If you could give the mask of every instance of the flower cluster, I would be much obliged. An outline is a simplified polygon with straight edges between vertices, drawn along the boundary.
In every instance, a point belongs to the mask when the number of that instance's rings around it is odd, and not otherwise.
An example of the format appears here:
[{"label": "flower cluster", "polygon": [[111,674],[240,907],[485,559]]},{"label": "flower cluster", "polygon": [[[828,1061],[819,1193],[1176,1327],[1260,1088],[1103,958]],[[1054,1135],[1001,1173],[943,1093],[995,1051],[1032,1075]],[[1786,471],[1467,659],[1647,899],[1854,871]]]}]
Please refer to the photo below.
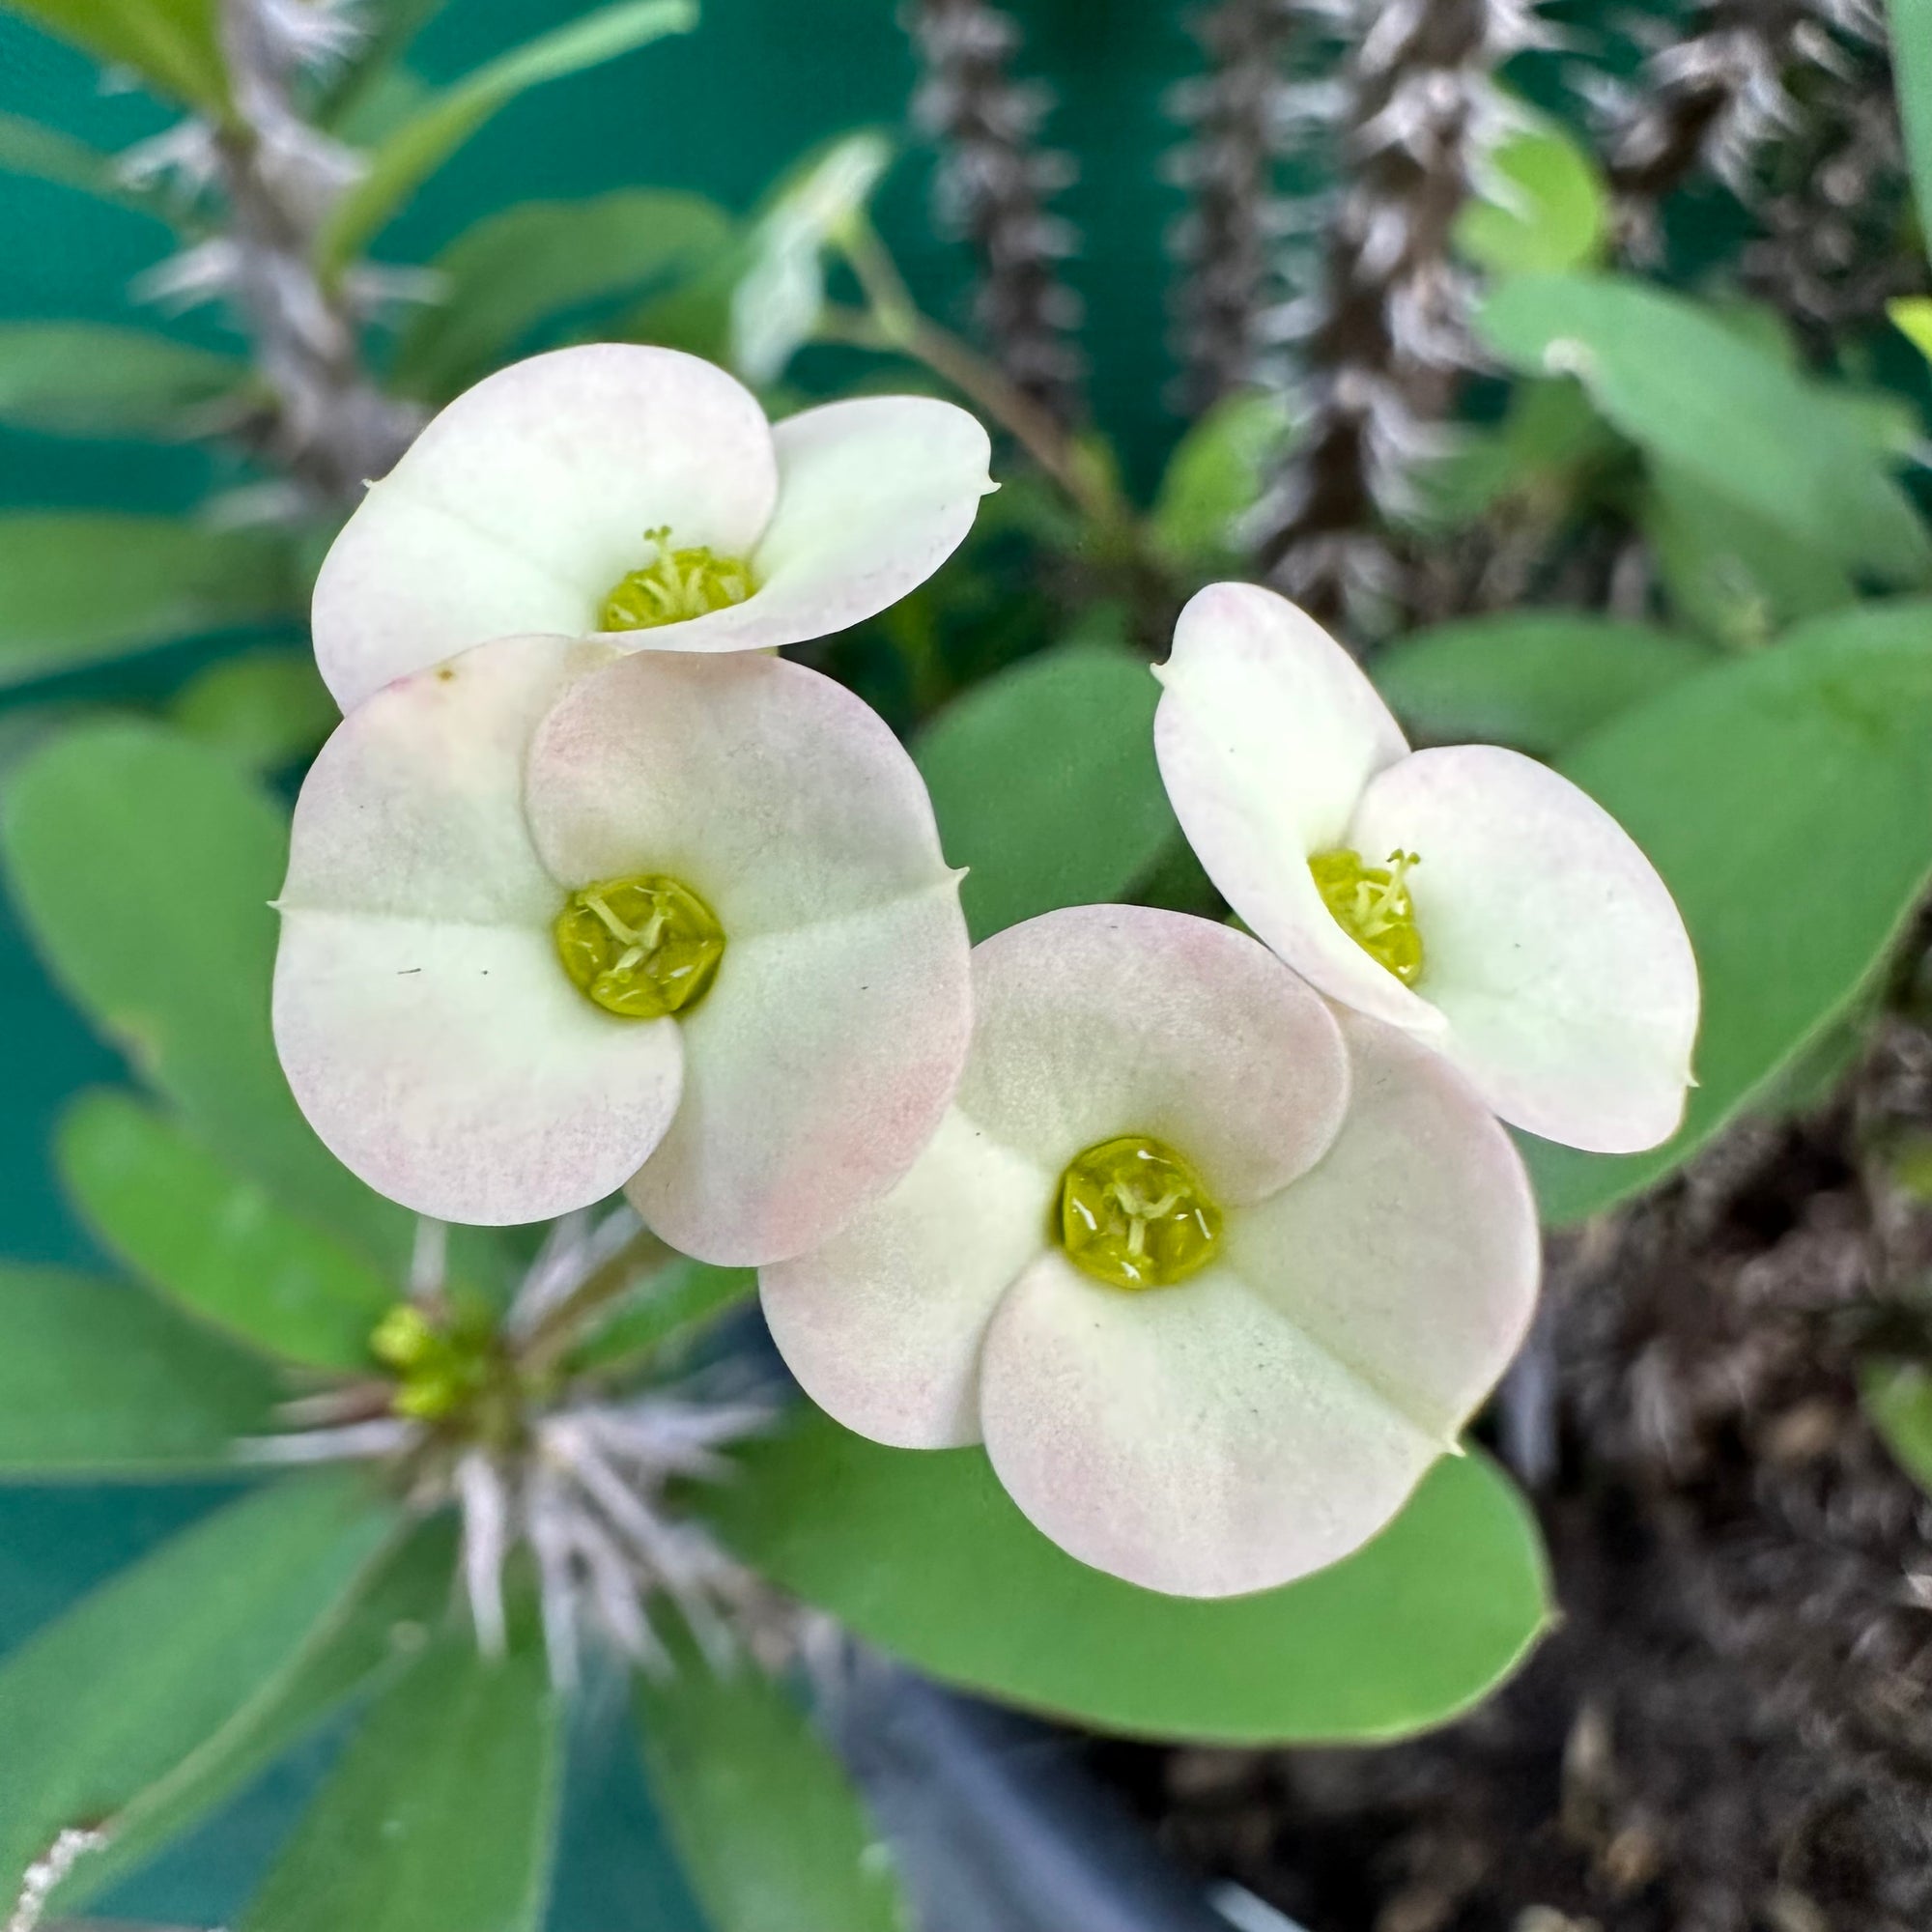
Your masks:
[{"label": "flower cluster", "polygon": [[904,595],[963,538],[987,481],[984,431],[948,404],[887,398],[813,409],[773,426],[730,377],[670,351],[597,344],[515,365],[450,405],[350,520],[317,585],[316,650],[348,713],[306,781],[296,816],[275,989],[275,1034],[294,1092],[323,1139],[371,1185],[431,1216],[497,1224],[568,1214],[621,1188],[659,1236],[700,1260],[758,1266],[770,1328],[800,1383],[838,1420],[888,1444],[983,1444],[1018,1508],[1074,1556],[1151,1589],[1211,1597],[1273,1586],[1338,1559],[1385,1524],[1495,1383],[1527,1325],[1539,1273],[1534,1201],[1502,1121],[1585,1148],[1630,1151],[1667,1137],[1681,1113],[1698,1001],[1690,945],[1663,885],[1610,818],[1547,768],[1492,747],[1413,753],[1350,657],[1291,604],[1244,584],[1210,585],[1183,611],[1162,678],[1155,745],[1178,817],[1246,930],[1143,907],[1071,907],[969,946],[928,799],[906,753],[859,698],[764,648],[831,634]]}]

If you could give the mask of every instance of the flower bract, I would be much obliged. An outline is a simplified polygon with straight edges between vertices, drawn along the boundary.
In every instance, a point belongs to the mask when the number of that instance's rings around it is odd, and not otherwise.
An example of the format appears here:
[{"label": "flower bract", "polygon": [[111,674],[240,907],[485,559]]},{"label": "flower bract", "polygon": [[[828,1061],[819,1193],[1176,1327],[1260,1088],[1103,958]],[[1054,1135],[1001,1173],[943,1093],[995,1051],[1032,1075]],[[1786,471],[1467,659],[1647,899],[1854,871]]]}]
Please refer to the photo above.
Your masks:
[{"label": "flower bract", "polygon": [[1258,586],[1220,582],[1196,594],[1179,619],[1154,728],[1161,770],[1179,819],[1208,873],[1246,926],[1326,995],[1414,1035],[1457,1065],[1502,1119],[1550,1140],[1600,1152],[1634,1152],[1667,1140],[1682,1118],[1699,1012],[1698,971],[1683,923],[1664,882],[1618,823],[1575,784],[1531,758],[1491,745],[1410,751],[1398,724],[1350,656],[1296,606]]},{"label": "flower bract", "polygon": [[622,1186],[662,1237],[698,1259],[750,1265],[819,1243],[903,1173],[943,1114],[962,1065],[970,1028],[969,943],[927,798],[909,757],[870,708],[818,672],[773,657],[620,653],[597,641],[530,636],[497,640],[390,685],[351,713],[318,757],[297,805],[274,993],[276,1043],[296,1096],[323,1140],[380,1192],[439,1219],[492,1224],[533,1221],[587,1205]]},{"label": "flower bract", "polygon": [[1330,1007],[1257,942],[1223,925],[1163,911],[1101,905],[1051,913],[984,941],[975,952],[975,1041],[953,1109],[902,1181],[828,1244],[760,1273],[773,1337],[808,1393],[845,1426],[889,1444],[926,1449],[983,1441],[999,1478],[1035,1525],[1081,1560],[1154,1590],[1210,1598],[1275,1586],[1341,1558],[1385,1525],[1498,1378],[1520,1341],[1534,1299],[1540,1252],[1529,1185],[1507,1136],[1456,1072],[1400,1030]]},{"label": "flower bract", "polygon": [[972,414],[927,397],[866,397],[812,408],[771,425],[753,395],[724,370],[679,351],[613,342],[540,354],[495,373],[443,408],[385,477],[374,482],[329,551],[317,581],[312,616],[318,666],[336,699],[348,710],[390,680],[510,633],[602,637],[617,644],[706,653],[773,647],[835,634],[887,608],[929,577],[964,538],[988,489],[989,438]]}]

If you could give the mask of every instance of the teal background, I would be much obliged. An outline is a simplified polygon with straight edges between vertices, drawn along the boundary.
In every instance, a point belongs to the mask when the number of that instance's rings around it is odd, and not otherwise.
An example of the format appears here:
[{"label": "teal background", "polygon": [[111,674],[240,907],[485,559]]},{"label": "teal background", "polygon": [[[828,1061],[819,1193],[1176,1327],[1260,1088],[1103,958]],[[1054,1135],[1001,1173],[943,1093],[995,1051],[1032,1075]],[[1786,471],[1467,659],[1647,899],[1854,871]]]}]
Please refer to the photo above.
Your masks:
[{"label": "teal background", "polygon": [[[379,256],[421,261],[477,217],[510,203],[645,184],[697,188],[741,211],[807,146],[858,123],[901,127],[915,65],[889,0],[708,0],[699,31],[525,97],[484,128],[378,242]],[[1135,0],[1037,0],[1016,6],[1030,38],[1020,71],[1050,80],[1063,97],[1047,138],[1080,156],[1081,178],[1058,205],[1083,231],[1087,250],[1068,271],[1088,299],[1095,413],[1144,483],[1178,428],[1166,412],[1163,231],[1179,203],[1158,175],[1159,152],[1174,136],[1159,104],[1166,87],[1195,64],[1179,7]],[[0,902],[0,1256],[86,1265],[94,1257],[60,1197],[46,1152],[56,1116],[76,1088],[123,1077],[118,1057],[95,1039],[47,980],[10,909]],[[0,319],[67,317],[135,324],[215,344],[231,338],[208,310],[170,321],[129,299],[127,283],[171,245],[158,224],[50,185],[0,175]],[[666,1854],[613,1707],[591,1707],[579,1743],[554,1923],[607,1932],[698,1932],[697,1915]],[[17,1641],[87,1587],[219,1498],[218,1490],[0,1490],[0,1648]],[[279,1769],[226,1815],[104,1904],[128,1915],[211,1923],[232,1914],[337,1742],[325,1736]],[[182,509],[208,488],[213,465],[195,449],[65,441],[0,430],[0,506]],[[104,150],[120,149],[169,125],[170,112],[141,93],[107,93],[88,60],[0,12],[0,110],[47,122]],[[426,80],[442,81],[587,8],[534,0],[451,0],[422,34],[410,62]],[[915,150],[897,167],[880,200],[880,223],[922,298],[946,321],[963,324],[964,261],[925,220],[929,159]],[[22,715],[47,703],[154,701],[222,647],[192,643],[0,696],[0,780]],[[266,998],[266,988],[236,988],[237,1000]]]}]

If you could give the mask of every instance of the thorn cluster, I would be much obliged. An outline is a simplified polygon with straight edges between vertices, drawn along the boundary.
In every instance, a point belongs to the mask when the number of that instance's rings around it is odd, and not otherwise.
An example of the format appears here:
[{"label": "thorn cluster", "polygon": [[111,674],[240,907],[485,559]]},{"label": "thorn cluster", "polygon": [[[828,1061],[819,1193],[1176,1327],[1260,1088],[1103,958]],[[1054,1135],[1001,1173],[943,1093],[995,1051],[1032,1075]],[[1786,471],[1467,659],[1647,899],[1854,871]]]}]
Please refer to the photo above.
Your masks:
[{"label": "thorn cluster", "polygon": [[[234,305],[247,329],[270,400],[257,418],[242,426],[248,440],[289,472],[301,509],[352,497],[368,476],[384,474],[419,426],[414,411],[383,394],[360,366],[359,325],[378,306],[423,296],[421,272],[356,264],[337,282],[326,281],[316,267],[317,240],[331,210],[362,170],[359,156],[305,118],[299,103],[304,81],[350,57],[364,33],[351,0],[223,0],[221,24],[234,107],[233,123],[218,127],[194,116],[123,155],[119,170],[130,183],[173,182],[185,205],[215,204],[212,231],[136,280],[137,297],[179,309],[218,298]],[[281,499],[250,506],[249,514],[284,514]]]},{"label": "thorn cluster", "polygon": [[[1598,72],[1581,76],[1601,128],[1625,247],[1638,261],[1655,259],[1661,247],[1659,213],[1662,202],[1696,170],[1708,171],[1748,205],[1761,201],[1766,151],[1801,136],[1806,116],[1801,96],[1818,74],[1854,78],[1861,58],[1885,45],[1884,19],[1865,0],[1693,0],[1688,32],[1683,19],[1637,15],[1627,23],[1642,58],[1634,77],[1626,82]],[[1873,86],[1859,93],[1862,114],[1883,120],[1894,114],[1889,92]]]},{"label": "thorn cluster", "polygon": [[1415,472],[1448,446],[1446,419],[1461,373],[1477,360],[1466,327],[1469,280],[1450,252],[1452,226],[1496,142],[1517,125],[1516,111],[1494,85],[1495,71],[1508,56],[1546,38],[1520,0],[1322,1],[1306,12],[1332,20],[1343,6],[1353,36],[1331,98],[1339,110],[1339,188],[1316,218],[1326,244],[1318,283],[1264,317],[1265,334],[1295,350],[1300,375],[1293,407],[1299,432],[1253,520],[1258,558],[1274,582],[1321,617],[1346,619],[1357,633],[1384,629],[1402,594],[1402,566],[1381,526],[1416,507]]},{"label": "thorn cluster", "polygon": [[1063,264],[1079,249],[1077,232],[1050,204],[1075,178],[1071,156],[1037,144],[1039,130],[1055,101],[1043,83],[1016,81],[1009,72],[1021,37],[1012,16],[980,0],[911,0],[904,19],[921,60],[922,76],[912,103],[913,121],[939,148],[933,198],[941,225],[969,242],[979,266],[974,317],[1004,374],[1064,422],[1079,416],[1085,361],[1074,338],[1083,318],[1080,298],[1064,278]]},{"label": "thorn cluster", "polygon": [[[674,1486],[726,1476],[725,1449],[770,1427],[775,1410],[722,1368],[677,1387],[657,1387],[626,1399],[606,1398],[589,1378],[531,1392],[517,1429],[485,1436],[395,1411],[389,1385],[347,1387],[287,1406],[293,1432],[243,1445],[250,1461],[282,1465],[367,1460],[390,1466],[415,1508],[425,1513],[452,1506],[460,1513],[462,1583],[481,1649],[499,1654],[506,1640],[505,1576],[522,1551],[533,1563],[553,1677],[561,1689],[580,1682],[585,1636],[592,1634],[645,1670],[668,1671],[671,1654],[653,1623],[652,1604],[669,1602],[715,1668],[729,1667],[741,1645],[764,1663],[781,1662],[795,1637],[787,1615],[764,1588],[668,1499]],[[582,1212],[556,1221],[501,1322],[501,1343],[514,1363],[535,1367],[555,1347],[560,1321],[595,1283],[608,1279],[640,1236],[637,1217],[621,1208],[598,1221]],[[425,1221],[411,1274],[411,1302],[439,1316],[443,1293],[440,1224]]]},{"label": "thorn cluster", "polygon": [[1207,69],[1170,91],[1168,110],[1189,132],[1169,157],[1167,175],[1188,194],[1188,207],[1169,231],[1169,250],[1184,271],[1175,287],[1176,349],[1182,367],[1177,401],[1184,413],[1198,413],[1231,391],[1280,378],[1261,340],[1261,316],[1279,273],[1275,255],[1294,226],[1297,205],[1280,194],[1277,177],[1296,124],[1306,114],[1305,90],[1286,74],[1295,14],[1293,0],[1224,0],[1191,25],[1207,58]]}]

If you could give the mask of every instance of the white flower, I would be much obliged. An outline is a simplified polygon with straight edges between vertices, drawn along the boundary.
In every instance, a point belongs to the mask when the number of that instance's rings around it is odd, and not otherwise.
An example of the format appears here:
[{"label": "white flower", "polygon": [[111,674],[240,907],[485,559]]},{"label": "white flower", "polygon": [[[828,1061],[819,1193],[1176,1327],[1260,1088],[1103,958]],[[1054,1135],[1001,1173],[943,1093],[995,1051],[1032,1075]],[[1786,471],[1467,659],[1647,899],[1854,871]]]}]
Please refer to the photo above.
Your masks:
[{"label": "white flower", "polygon": [[834,634],[888,608],[931,575],[966,536],[988,480],[989,439],[976,418],[952,405],[923,397],[877,397],[830,403],[770,425],[753,396],[726,372],[679,351],[596,343],[540,355],[495,373],[441,410],[351,518],[322,565],[313,605],[314,646],[325,682],[347,710],[391,680],[494,638],[513,634],[597,635],[613,643],[708,653],[772,647]]},{"label": "white flower", "polygon": [[1341,1558],[1385,1524],[1499,1377],[1528,1322],[1539,1266],[1533,1200],[1509,1139],[1455,1073],[1393,1028],[1332,1010],[1259,944],[1226,926],[1160,911],[1101,905],[1053,913],[1003,932],[976,949],[974,1045],[952,1112],[901,1183],[826,1246],[761,1273],[763,1304],[781,1351],[809,1393],[838,1421],[877,1440],[912,1448],[984,1442],[998,1477],[1036,1526],[1081,1560],[1150,1588],[1206,1598],[1274,1586]]},{"label": "white flower", "polygon": [[276,1042],[295,1095],[321,1137],[350,1168],[383,1193],[441,1220],[492,1224],[538,1220],[594,1202],[622,1184],[653,1229],[689,1255],[740,1265],[770,1260],[822,1241],[902,1174],[945,1112],[970,1035],[970,966],[955,875],[943,864],[928,798],[907,754],[862,700],[810,669],[773,657],[627,654],[583,639],[500,639],[389,686],[349,715],[318,757],[297,806],[274,992]]},{"label": "white flower", "polygon": [[1682,1118],[1700,1004],[1695,959],[1665,885],[1622,827],[1579,789],[1540,763],[1499,747],[1470,746],[1411,753],[1397,724],[1353,660],[1306,614],[1271,591],[1221,582],[1198,592],[1178,620],[1154,730],[1160,766],[1177,815],[1209,876],[1249,929],[1329,997],[1413,1034],[1456,1065],[1502,1119],[1550,1140],[1600,1152],[1634,1152],[1667,1140]]}]

